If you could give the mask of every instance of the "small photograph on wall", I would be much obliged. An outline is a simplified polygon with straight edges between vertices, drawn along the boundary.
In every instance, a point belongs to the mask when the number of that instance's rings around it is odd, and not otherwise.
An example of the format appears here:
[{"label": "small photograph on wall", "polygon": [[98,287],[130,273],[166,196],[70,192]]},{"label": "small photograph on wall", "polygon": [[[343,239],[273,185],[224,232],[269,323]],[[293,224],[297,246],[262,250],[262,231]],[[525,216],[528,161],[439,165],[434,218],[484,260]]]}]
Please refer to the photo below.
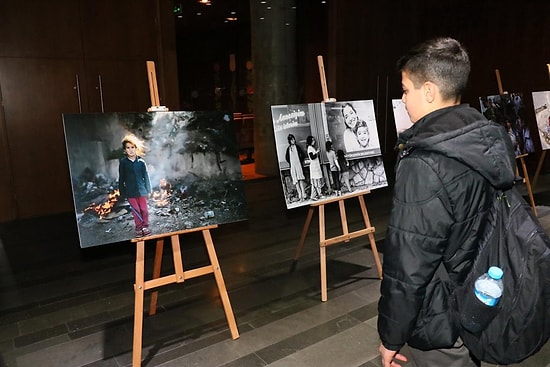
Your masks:
[{"label": "small photograph on wall", "polygon": [[481,113],[489,120],[498,123],[505,127],[514,147],[516,156],[533,153],[535,152],[534,138],[528,125],[526,119],[524,102],[522,93],[508,93],[500,95],[492,95],[479,97]]},{"label": "small photograph on wall", "polygon": [[533,103],[535,114],[538,133],[540,139],[542,150],[550,149],[550,91],[539,91],[537,92],[532,92]]},{"label": "small photograph on wall", "polygon": [[180,111],[170,112],[84,114],[64,114],[63,119],[76,219],[81,247],[83,248],[124,241],[145,236],[169,233],[212,225],[247,220],[247,208],[233,120],[231,114],[217,111]]},{"label": "small photograph on wall", "polygon": [[359,135],[368,135],[364,150],[346,152],[344,144],[344,134],[342,109],[366,112],[372,109],[372,115],[365,114],[367,120],[371,121],[375,117],[371,101],[355,101],[353,102],[304,104],[296,105],[279,105],[271,107],[281,181],[287,209],[294,208],[360,191],[364,191],[387,186],[387,180],[382,159],[376,126],[376,121],[373,121],[374,127],[359,122],[359,118],[355,118],[358,128],[364,128],[365,132],[359,131]]},{"label": "small photograph on wall", "polygon": [[392,99],[392,104],[395,123],[397,136],[398,136],[404,131],[411,127],[413,124],[410,118],[406,109],[405,105],[401,99]]}]

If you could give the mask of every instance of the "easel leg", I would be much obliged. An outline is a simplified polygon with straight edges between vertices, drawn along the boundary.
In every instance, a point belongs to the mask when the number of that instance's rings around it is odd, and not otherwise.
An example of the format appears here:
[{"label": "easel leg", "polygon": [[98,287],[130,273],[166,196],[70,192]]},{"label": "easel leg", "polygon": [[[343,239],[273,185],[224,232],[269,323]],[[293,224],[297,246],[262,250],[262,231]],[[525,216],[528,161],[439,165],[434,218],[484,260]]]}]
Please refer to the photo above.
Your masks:
[{"label": "easel leg", "polygon": [[327,290],[327,283],[326,260],[325,232],[325,220],[324,205],[319,205],[319,233],[320,239],[319,243],[320,249],[320,266],[321,288],[321,301],[326,302],[328,297]]},{"label": "easel leg", "polygon": [[298,245],[292,266],[290,271],[292,272],[295,270],[297,262],[298,259],[301,255],[309,227],[313,216],[314,210],[315,209],[311,206],[310,205],[308,212],[305,224],[304,225]]},{"label": "easel leg", "polygon": [[182,258],[180,244],[178,235],[171,236],[171,240],[173,255],[174,269],[175,267],[176,283],[180,283],[185,281],[185,277],[183,267],[183,260]]},{"label": "easel leg", "polygon": [[204,230],[202,231],[208,253],[220,295],[224,309],[229,326],[232,338],[235,339],[239,338],[239,334],[237,326],[232,309],[223,277],[213,243],[209,230]]},{"label": "easel leg", "polygon": [[[382,271],[382,267],[377,248],[373,233],[369,233],[368,235],[371,247],[376,265],[378,272],[379,278],[381,279],[383,278]],[[364,221],[366,228],[370,228],[371,226],[370,220],[368,214],[365,202],[363,196],[358,196],[359,201]]]},{"label": "easel leg", "polygon": [[327,285],[326,259],[326,247],[324,246],[320,246],[320,270],[321,276],[320,274],[321,280],[321,298],[322,302],[326,302],[328,298]]},{"label": "easel leg", "polygon": [[[164,239],[157,239],[156,246],[155,256],[154,260],[153,279],[156,279],[160,277],[163,252]],[[149,310],[149,315],[151,316],[156,314],[156,311],[158,299],[158,291],[154,291],[151,295]]]},{"label": "easel leg", "polygon": [[[338,205],[339,205],[340,215],[342,230],[342,235],[346,237],[349,233],[348,225],[347,220],[347,216],[345,208],[344,200],[339,200]],[[349,238],[344,240],[346,243],[350,241],[350,239]]]},{"label": "easel leg", "polygon": [[144,262],[145,254],[144,247],[145,241],[136,242],[136,264],[135,275],[136,279],[134,287],[135,295],[134,325],[133,348],[133,353],[132,366],[137,367],[141,366],[142,342],[143,320],[144,292]]}]

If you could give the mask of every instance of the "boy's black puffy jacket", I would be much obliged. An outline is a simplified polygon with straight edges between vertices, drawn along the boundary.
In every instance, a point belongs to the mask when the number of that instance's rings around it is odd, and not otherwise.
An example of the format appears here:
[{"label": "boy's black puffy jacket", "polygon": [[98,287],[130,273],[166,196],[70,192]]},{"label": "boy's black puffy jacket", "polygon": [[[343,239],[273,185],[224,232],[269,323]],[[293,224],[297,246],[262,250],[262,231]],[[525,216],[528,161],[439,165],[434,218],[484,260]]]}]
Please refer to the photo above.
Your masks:
[{"label": "boy's black puffy jacket", "polygon": [[385,241],[383,276],[379,306],[378,329],[383,345],[390,350],[398,350],[406,343],[416,348],[425,350],[449,347],[457,340],[458,333],[451,320],[445,286],[434,274],[442,260],[451,278],[460,285],[471,268],[493,199],[495,188],[503,189],[512,187],[515,174],[515,158],[510,140],[504,128],[487,120],[476,110],[466,105],[459,105],[438,110],[427,115],[401,134],[398,142],[400,150],[397,164],[392,211]]}]

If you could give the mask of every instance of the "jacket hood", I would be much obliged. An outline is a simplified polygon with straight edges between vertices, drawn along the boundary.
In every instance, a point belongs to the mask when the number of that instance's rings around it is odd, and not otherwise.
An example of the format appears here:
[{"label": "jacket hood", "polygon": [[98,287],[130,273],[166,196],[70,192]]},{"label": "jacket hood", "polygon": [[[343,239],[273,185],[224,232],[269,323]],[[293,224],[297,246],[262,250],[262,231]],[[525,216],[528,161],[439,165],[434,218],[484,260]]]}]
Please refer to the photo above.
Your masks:
[{"label": "jacket hood", "polygon": [[460,105],[446,108],[432,112],[420,120],[400,135],[399,140],[403,149],[401,156],[405,155],[413,149],[420,149],[437,153],[457,160],[470,167],[488,180],[496,189],[507,189],[512,187],[515,178],[516,162],[512,143],[504,127],[487,120],[480,112],[466,105]]}]

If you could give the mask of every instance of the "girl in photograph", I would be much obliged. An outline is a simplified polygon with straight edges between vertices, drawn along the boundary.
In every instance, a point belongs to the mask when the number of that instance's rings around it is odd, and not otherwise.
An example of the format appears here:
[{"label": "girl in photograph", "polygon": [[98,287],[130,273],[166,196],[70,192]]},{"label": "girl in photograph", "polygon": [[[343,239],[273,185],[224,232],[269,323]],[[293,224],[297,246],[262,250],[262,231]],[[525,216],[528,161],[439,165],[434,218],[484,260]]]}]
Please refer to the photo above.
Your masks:
[{"label": "girl in photograph", "polygon": [[359,120],[357,113],[355,109],[351,103],[345,103],[342,109],[342,113],[345,125],[345,129],[343,135],[344,142],[344,146],[347,152],[357,151],[362,149],[358,141],[356,133]]},{"label": "girl in photograph", "polygon": [[339,149],[336,154],[337,154],[337,157],[340,169],[341,175],[341,179],[344,183],[345,184],[348,191],[348,192],[352,192],[353,191],[350,184],[349,175],[350,166],[349,161],[345,158],[345,154],[343,150]]},{"label": "girl in photograph", "polygon": [[289,164],[292,181],[296,188],[298,195],[298,200],[302,201],[306,200],[305,182],[305,178],[302,165],[305,155],[303,151],[296,143],[296,139],[293,134],[289,134],[287,138],[289,145],[286,150],[285,159]]},{"label": "girl in photograph", "polygon": [[311,189],[311,193],[310,198],[314,201],[324,198],[322,195],[322,172],[319,157],[320,150],[315,147],[316,141],[313,136],[308,136],[306,140],[307,148],[307,154],[310,161],[310,171]]},{"label": "girl in photograph", "polygon": [[151,232],[148,227],[149,223],[149,216],[147,202],[147,198],[151,191],[151,186],[146,164],[142,157],[144,154],[144,143],[134,135],[128,134],[122,140],[122,146],[124,150],[125,157],[119,161],[119,190],[121,199],[127,199],[130,205],[134,219],[136,237],[148,236]]},{"label": "girl in photograph", "polygon": [[533,140],[531,136],[531,134],[530,130],[522,119],[518,117],[518,120],[520,120],[520,125],[522,129],[523,136],[524,142],[524,153],[528,153],[527,154],[535,152],[535,148]]},{"label": "girl in photograph", "polygon": [[514,148],[515,155],[517,156],[521,155],[521,152],[518,141],[518,135],[514,128],[512,124],[509,120],[506,120],[506,129],[511,141]]},{"label": "girl in photograph", "polygon": [[332,145],[332,141],[326,141],[326,152],[332,177],[332,180],[334,184],[334,190],[337,196],[341,195],[340,174],[340,168],[337,157]]}]

